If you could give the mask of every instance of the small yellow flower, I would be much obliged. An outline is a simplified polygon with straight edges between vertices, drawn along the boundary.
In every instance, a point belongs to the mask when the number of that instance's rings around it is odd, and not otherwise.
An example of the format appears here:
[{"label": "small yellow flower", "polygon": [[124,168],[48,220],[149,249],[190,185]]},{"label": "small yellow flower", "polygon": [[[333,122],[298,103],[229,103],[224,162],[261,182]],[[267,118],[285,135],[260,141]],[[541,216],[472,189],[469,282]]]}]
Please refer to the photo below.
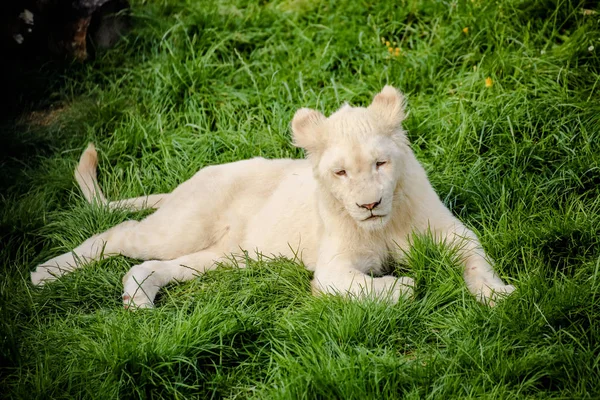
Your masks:
[{"label": "small yellow flower", "polygon": [[488,87],[488,88],[493,86],[493,82],[491,78],[492,77],[487,77],[485,80],[485,86]]},{"label": "small yellow flower", "polygon": [[395,49],[394,56],[398,57],[399,56],[401,51],[400,48],[396,47],[398,48]]},{"label": "small yellow flower", "polygon": [[469,33],[469,29],[470,28],[466,27],[462,29],[463,33],[467,34]]},{"label": "small yellow flower", "polygon": [[477,65],[473,65],[473,71],[476,71],[477,69]]},{"label": "small yellow flower", "polygon": [[390,47],[391,45],[389,41],[386,41],[385,44],[387,47]]},{"label": "small yellow flower", "polygon": [[384,37],[381,37],[381,43],[384,44],[385,44],[386,41]]},{"label": "small yellow flower", "polygon": [[392,47],[388,47],[388,51],[391,55],[393,53],[394,49]]}]

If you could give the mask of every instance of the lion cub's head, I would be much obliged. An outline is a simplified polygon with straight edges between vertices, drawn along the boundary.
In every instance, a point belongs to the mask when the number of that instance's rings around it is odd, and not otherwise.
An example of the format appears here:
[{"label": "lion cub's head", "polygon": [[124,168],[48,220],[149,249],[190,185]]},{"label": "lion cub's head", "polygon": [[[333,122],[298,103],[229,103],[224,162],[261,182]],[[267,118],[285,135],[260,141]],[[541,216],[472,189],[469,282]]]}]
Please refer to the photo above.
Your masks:
[{"label": "lion cub's head", "polygon": [[333,199],[364,229],[375,230],[384,227],[391,218],[394,193],[404,169],[404,154],[406,154],[407,142],[401,123],[405,117],[404,106],[404,97],[397,89],[386,85],[367,108],[345,105],[328,118],[317,111],[304,108],[297,111],[292,121],[293,138],[296,145],[305,149],[313,165],[315,177],[319,182],[322,189],[327,190]]}]

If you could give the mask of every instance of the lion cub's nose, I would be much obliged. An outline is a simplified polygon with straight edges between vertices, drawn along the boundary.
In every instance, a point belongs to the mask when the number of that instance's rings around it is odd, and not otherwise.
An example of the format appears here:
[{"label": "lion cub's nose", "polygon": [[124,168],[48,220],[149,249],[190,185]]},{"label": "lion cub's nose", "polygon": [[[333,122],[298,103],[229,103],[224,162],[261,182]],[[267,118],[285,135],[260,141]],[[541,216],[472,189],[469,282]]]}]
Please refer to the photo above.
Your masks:
[{"label": "lion cub's nose", "polygon": [[376,207],[381,203],[381,199],[380,201],[374,202],[375,203],[365,204],[359,205],[360,208],[364,208],[368,210],[372,210]]}]

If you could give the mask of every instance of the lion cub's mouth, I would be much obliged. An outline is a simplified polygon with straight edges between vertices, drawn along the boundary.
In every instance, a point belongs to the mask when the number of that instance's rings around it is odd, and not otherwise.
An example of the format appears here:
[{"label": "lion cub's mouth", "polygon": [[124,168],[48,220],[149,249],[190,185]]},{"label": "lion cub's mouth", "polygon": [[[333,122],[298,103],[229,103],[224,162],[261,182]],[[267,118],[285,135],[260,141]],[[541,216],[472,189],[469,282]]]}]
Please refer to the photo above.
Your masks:
[{"label": "lion cub's mouth", "polygon": [[377,215],[373,214],[368,217],[362,220],[365,221],[375,218],[381,218],[386,216],[384,215]]}]

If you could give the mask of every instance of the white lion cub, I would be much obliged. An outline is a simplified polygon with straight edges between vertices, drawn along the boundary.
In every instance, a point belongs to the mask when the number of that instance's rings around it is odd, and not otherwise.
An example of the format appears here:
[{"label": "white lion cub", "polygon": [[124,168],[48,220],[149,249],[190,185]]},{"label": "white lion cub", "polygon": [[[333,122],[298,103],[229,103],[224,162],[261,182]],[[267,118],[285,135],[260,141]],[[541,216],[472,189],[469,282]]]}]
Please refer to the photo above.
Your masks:
[{"label": "white lion cub", "polygon": [[123,300],[126,307],[151,307],[158,290],[171,281],[190,280],[244,249],[251,255],[257,251],[263,254],[299,257],[305,266],[314,273],[313,287],[315,292],[334,293],[356,297],[373,296],[395,302],[402,296],[412,296],[414,281],[407,277],[381,276],[384,261],[408,247],[411,233],[431,231],[437,240],[450,240],[460,244],[458,252],[464,264],[464,278],[469,289],[480,301],[492,304],[498,295],[511,293],[515,288],[505,284],[494,272],[475,235],[453,216],[440,200],[431,186],[424,170],[413,154],[401,124],[405,116],[405,99],[399,91],[387,85],[367,108],[345,105],[328,118],[317,111],[303,108],[297,111],[291,123],[295,145],[305,149],[308,157],[303,160],[284,159],[270,160],[259,158],[203,168],[171,193],[125,200],[120,202],[107,202],[99,188],[96,176],[97,154],[92,144],[86,149],[75,172],[76,178],[87,200],[105,202],[112,207],[157,208],[156,212],[141,221],[127,221],[88,239],[72,251],[44,262],[30,275],[34,284],[41,285],[94,260],[119,254],[147,261],[133,267],[123,278],[124,289]]}]

